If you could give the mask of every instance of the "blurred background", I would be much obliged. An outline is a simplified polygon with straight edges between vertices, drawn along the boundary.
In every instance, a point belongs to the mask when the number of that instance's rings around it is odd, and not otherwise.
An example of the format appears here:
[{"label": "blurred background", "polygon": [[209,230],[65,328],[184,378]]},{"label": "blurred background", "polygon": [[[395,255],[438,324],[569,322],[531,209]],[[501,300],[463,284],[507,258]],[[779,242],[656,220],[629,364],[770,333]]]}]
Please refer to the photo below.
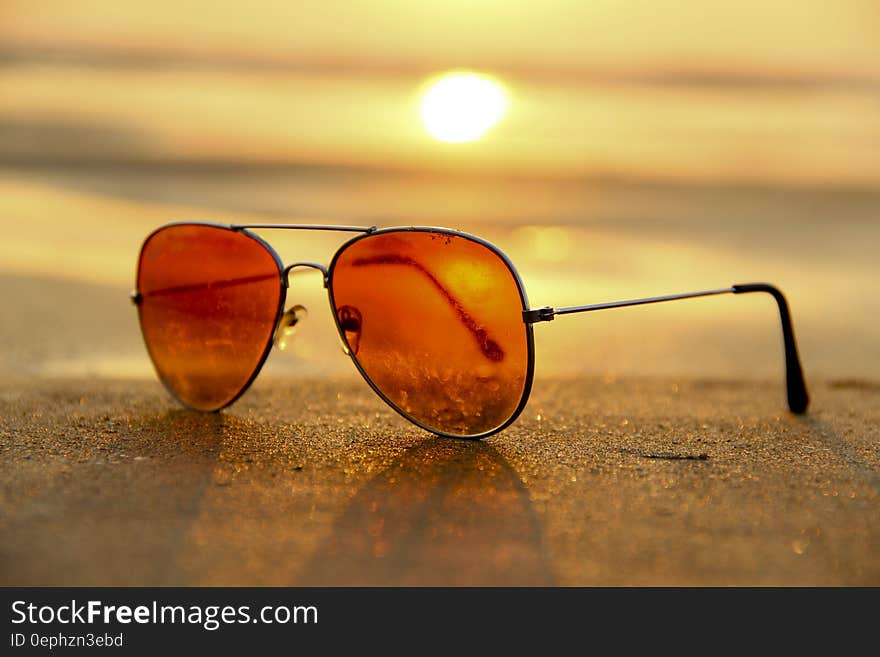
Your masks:
[{"label": "blurred background", "polygon": [[[445,226],[473,232],[501,246],[518,266],[533,306],[582,304],[768,280],[789,294],[808,377],[843,381],[880,376],[880,351],[877,347],[880,197],[880,5],[874,0],[804,0],[708,2],[457,0],[325,2],[152,2],[1,0],[0,5],[0,239],[0,375],[150,377],[153,373],[141,343],[134,309],[128,302],[139,245],[149,231],[167,221],[190,219]],[[778,319],[772,300],[746,295],[574,316],[536,327],[539,376],[580,375],[781,378],[783,363]],[[285,353],[274,353],[267,367],[278,374],[312,376],[356,375],[340,352],[320,280],[302,273],[287,298],[310,308],[310,317]],[[285,259],[329,261],[339,235],[264,233]]]}]

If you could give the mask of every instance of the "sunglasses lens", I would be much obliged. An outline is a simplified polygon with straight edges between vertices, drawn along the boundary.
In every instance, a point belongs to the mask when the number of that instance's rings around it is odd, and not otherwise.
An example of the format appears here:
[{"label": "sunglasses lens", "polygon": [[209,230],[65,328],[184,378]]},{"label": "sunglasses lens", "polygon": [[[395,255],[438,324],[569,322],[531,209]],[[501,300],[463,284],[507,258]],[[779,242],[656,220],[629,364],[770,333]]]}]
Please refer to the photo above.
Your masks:
[{"label": "sunglasses lens", "polygon": [[139,311],[141,326],[148,350],[161,380],[183,403],[200,410],[216,410],[230,403],[245,389],[260,366],[269,347],[282,295],[281,276],[275,258],[265,246],[248,235],[220,227],[197,225],[177,225],[162,229],[151,236],[143,246],[138,269],[137,288],[141,296]]},{"label": "sunglasses lens", "polygon": [[338,255],[332,271],[332,297],[341,334],[364,375],[389,403],[409,418],[434,431],[459,436],[475,436],[497,429],[516,413],[524,394],[529,372],[529,342],[519,285],[509,266],[497,253],[483,244],[464,237],[436,232],[401,231],[377,234],[355,241]]}]

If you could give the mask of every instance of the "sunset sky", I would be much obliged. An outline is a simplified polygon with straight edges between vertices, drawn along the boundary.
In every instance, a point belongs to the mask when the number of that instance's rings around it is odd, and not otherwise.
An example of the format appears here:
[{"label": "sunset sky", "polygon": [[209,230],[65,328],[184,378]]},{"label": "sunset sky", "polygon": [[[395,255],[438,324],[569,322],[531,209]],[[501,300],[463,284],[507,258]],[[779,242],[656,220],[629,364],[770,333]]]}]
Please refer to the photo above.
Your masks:
[{"label": "sunset sky", "polygon": [[880,9],[873,0],[782,0],[771,3],[755,0],[723,3],[686,0],[673,2],[602,0],[553,0],[536,9],[534,3],[523,0],[445,0],[356,2],[333,0],[318,3],[284,1],[234,3],[205,0],[120,3],[109,0],[52,1],[38,0],[5,0],[0,33],[7,44],[32,48],[104,47],[163,52],[289,59],[317,66],[347,65],[353,68],[384,68],[391,71],[455,65],[501,67],[573,75],[595,67],[613,71],[660,71],[678,69],[761,74],[876,74],[880,60],[876,40],[880,24]]},{"label": "sunset sky", "polygon": [[[25,334],[31,345],[0,361],[0,371],[150,373],[127,297],[139,244],[161,223],[189,218],[445,226],[473,232],[498,244],[517,264],[533,303],[562,306],[769,279],[792,296],[808,372],[876,374],[877,279],[876,248],[880,199],[880,8],[877,0],[829,0],[625,2],[618,0],[437,0],[370,2],[170,2],[1,0],[0,16],[0,225],[13,228],[0,243],[0,293],[21,297],[23,310],[0,325],[0,338],[15,346]],[[554,338],[539,340],[539,357],[549,371],[730,373],[775,376],[781,364],[776,320],[767,304],[719,300],[554,322]],[[440,98],[440,129],[425,124],[425,94],[438,75],[471,71],[500,85],[475,106],[478,114],[495,118],[462,141],[442,123],[457,110]],[[296,371],[324,371],[337,347],[320,285],[304,285],[295,300],[317,309],[292,350]],[[327,262],[338,244],[324,235],[272,236],[283,257]],[[81,317],[80,337],[59,340],[57,325],[69,326],[72,316]],[[82,313],[93,299],[103,300],[100,309]]]},{"label": "sunset sky", "polygon": [[[0,158],[53,157],[196,160],[204,159],[464,171],[472,170],[554,177],[605,175],[682,180],[828,184],[880,182],[880,46],[880,6],[871,0],[710,3],[693,1],[673,2],[562,1],[541,4],[495,0],[403,2],[123,3],[95,0],[72,3],[12,0],[0,8],[0,84],[4,97],[0,119],[7,127]],[[496,76],[509,94],[509,112],[485,138],[463,145],[444,145],[431,138],[419,119],[419,101],[428,78],[458,68]],[[51,140],[37,134],[47,123],[67,130]]]}]

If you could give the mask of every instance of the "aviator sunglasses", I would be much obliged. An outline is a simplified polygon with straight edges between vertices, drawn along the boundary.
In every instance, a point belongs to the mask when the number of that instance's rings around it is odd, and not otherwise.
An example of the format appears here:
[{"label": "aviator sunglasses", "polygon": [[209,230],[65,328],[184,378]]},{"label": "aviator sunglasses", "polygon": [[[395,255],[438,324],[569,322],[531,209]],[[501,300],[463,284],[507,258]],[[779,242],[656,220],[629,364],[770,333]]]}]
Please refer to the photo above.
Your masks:
[{"label": "aviator sunglasses", "polygon": [[[519,416],[529,398],[535,363],[533,325],[563,315],[723,294],[770,293],[778,305],[783,330],[788,406],[793,413],[804,413],[809,403],[786,297],[773,285],[757,283],[679,294],[560,308],[530,308],[522,282],[508,256],[487,241],[458,231],[430,227],[389,228],[311,225],[178,223],[161,227],[146,238],[140,252],[136,287],[131,296],[136,305],[146,346],[161,381],[182,404],[199,411],[217,411],[231,404],[246,391],[262,367],[277,337],[298,321],[299,305],[284,311],[290,274],[296,267],[320,270],[338,332],[354,365],[380,398],[409,421],[440,436],[482,439],[506,428]],[[262,229],[317,230],[357,233],[337,250],[328,267],[307,261],[284,265],[273,248],[251,230]]]}]

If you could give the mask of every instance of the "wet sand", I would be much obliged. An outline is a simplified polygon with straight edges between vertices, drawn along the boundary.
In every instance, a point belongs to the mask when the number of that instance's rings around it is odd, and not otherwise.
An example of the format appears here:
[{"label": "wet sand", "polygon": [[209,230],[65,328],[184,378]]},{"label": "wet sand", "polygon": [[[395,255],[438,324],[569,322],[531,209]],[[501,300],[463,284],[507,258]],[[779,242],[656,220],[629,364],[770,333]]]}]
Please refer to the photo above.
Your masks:
[{"label": "wet sand", "polygon": [[880,434],[880,385],[856,380],[813,382],[814,411],[802,418],[785,413],[780,382],[566,379],[538,377],[533,398],[517,425],[482,443],[434,438],[399,419],[359,381],[309,381],[268,377],[226,413],[202,415],[178,409],[156,382],[25,379],[0,388],[0,585],[445,585],[799,585],[880,585]]}]

